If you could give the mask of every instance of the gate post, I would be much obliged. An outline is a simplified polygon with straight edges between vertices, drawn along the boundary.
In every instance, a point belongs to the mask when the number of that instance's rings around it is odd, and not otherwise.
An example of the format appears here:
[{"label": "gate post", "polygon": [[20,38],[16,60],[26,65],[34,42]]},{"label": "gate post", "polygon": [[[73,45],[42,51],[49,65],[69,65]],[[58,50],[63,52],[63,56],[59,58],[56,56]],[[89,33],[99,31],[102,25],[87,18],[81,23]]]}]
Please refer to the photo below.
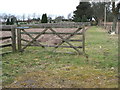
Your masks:
[{"label": "gate post", "polygon": [[17,29],[17,41],[18,47],[18,51],[21,51],[21,29]]},{"label": "gate post", "polygon": [[85,26],[83,27],[82,36],[82,41],[83,39],[82,43],[83,49],[83,53],[85,53]]},{"label": "gate post", "polygon": [[11,28],[12,38],[12,51],[15,52],[16,52],[16,29],[15,28]]}]

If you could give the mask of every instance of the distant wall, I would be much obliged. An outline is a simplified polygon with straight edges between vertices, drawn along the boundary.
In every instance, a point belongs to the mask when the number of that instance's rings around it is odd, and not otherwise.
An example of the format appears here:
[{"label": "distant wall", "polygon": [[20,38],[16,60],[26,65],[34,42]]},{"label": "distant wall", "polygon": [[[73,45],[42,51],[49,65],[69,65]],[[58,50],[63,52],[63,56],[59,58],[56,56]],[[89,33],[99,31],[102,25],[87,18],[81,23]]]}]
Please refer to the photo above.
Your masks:
[{"label": "distant wall", "polygon": [[22,25],[23,26],[27,26],[33,28],[43,28],[47,27],[58,28],[77,28],[83,26],[90,26],[91,25],[90,22],[76,22],[78,23],[70,22],[66,23],[68,22],[63,23],[65,22],[61,23],[46,23],[36,24]]}]

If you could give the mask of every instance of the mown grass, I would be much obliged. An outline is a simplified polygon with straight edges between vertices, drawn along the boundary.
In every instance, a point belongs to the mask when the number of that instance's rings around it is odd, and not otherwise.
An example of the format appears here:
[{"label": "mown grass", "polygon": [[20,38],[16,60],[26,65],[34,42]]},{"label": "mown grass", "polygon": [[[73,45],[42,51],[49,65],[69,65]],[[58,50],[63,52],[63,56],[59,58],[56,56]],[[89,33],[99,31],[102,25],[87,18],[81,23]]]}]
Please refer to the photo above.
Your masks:
[{"label": "mown grass", "polygon": [[117,67],[118,63],[118,36],[112,35],[110,35],[104,32],[102,28],[96,28],[98,29],[92,28],[94,30],[92,30],[87,33],[90,33],[86,35],[88,35],[86,38],[87,42],[86,43],[86,51],[91,58],[92,58],[91,60],[101,63],[100,64],[99,66],[106,68],[104,67],[110,67],[108,68],[113,67]]},{"label": "mown grass", "polygon": [[[36,73],[39,77],[38,73],[41,71],[44,72],[44,71],[49,72],[51,73],[46,78],[50,79],[49,82],[52,82],[51,74],[52,76],[57,78],[58,76],[62,79],[71,81],[70,86],[69,84],[68,86],[69,82],[63,83],[66,85],[62,86],[59,82],[57,85],[54,83],[53,87],[60,87],[60,85],[63,87],[86,87],[90,88],[95,87],[110,87],[108,88],[113,87],[111,88],[117,87],[117,77],[118,57],[118,39],[117,35],[110,35],[105,32],[106,31],[99,27],[91,27],[86,33],[86,54],[88,54],[88,60],[85,56],[81,55],[76,55],[57,53],[53,53],[49,51],[47,51],[39,47],[30,47],[26,49],[24,53],[19,53],[9,54],[3,57],[2,58],[2,63],[3,77],[2,75],[3,81],[3,86],[17,87],[21,87],[19,85],[17,86],[12,84],[10,85],[13,81],[18,80],[18,82],[23,80],[24,82],[25,80],[25,76],[29,78],[31,77],[31,75],[34,77]],[[39,87],[51,87],[51,86],[43,84],[40,86],[36,84]],[[22,87],[26,87],[26,83],[25,85],[21,86]],[[36,79],[40,78],[36,76]],[[41,73],[42,77],[44,74]],[[34,72],[32,73],[27,73],[29,72]],[[21,79],[18,78],[21,77]],[[63,50],[65,49],[60,49]]]}]

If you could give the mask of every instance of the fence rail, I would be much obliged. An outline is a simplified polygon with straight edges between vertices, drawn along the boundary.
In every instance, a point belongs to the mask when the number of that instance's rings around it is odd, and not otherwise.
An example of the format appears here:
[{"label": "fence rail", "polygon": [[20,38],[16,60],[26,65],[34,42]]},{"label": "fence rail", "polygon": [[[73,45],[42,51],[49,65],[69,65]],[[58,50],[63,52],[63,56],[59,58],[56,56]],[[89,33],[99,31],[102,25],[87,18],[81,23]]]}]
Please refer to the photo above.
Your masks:
[{"label": "fence rail", "polygon": [[[101,25],[102,26],[108,31],[106,32],[111,32],[112,31],[113,23],[114,22],[107,22],[106,21],[105,26],[103,22]],[[118,33],[120,32],[118,31],[119,29],[118,30],[119,26],[119,22],[117,22],[116,28],[115,32]]]},{"label": "fence rail", "polygon": [[0,53],[2,55],[7,54],[5,53],[16,52],[16,34],[15,30],[16,26],[10,25],[7,26],[2,26],[2,29],[0,29],[0,32],[4,32],[2,33],[6,32],[6,31],[11,33],[11,36],[1,36],[0,39],[2,41],[9,39],[11,39],[11,43],[3,43],[5,44],[1,43],[0,48],[5,49],[3,48],[10,47],[12,48],[12,51],[9,51]]},{"label": "fence rail", "polygon": [[0,37],[0,40],[3,40],[11,38],[11,36],[8,36],[4,37]]}]

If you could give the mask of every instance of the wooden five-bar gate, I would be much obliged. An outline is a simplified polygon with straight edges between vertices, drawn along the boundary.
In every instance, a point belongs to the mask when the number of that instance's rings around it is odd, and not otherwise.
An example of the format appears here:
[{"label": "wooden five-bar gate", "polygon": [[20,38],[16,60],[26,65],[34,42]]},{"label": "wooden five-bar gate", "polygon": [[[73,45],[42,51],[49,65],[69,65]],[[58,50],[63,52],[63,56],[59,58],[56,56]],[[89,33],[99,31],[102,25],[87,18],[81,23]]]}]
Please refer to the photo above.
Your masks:
[{"label": "wooden five-bar gate", "polygon": [[[29,32],[29,27],[17,27],[17,35],[18,39],[17,37],[18,41],[17,39],[18,49],[21,53],[22,52],[29,46],[39,46],[43,48],[48,47],[54,47],[54,50],[60,47],[65,48],[72,48],[79,54],[84,54],[85,52],[85,27],[80,27],[79,25],[78,29],[77,27],[75,31],[71,33],[72,32],[57,32],[55,29],[57,28],[53,28],[50,26],[43,28],[43,30],[39,32]],[[43,34],[50,34],[55,35],[61,39],[61,42],[56,45],[44,45],[40,42],[37,40],[41,35],[45,35]],[[74,41],[82,43],[82,45],[80,46],[75,46],[70,43],[70,41]],[[80,39],[81,38],[73,40],[71,38],[74,36],[77,35],[79,35],[83,37]],[[29,36],[27,37],[31,38],[31,40],[27,40],[24,38],[22,38],[22,36],[23,34]],[[27,44],[22,44],[22,41],[25,41],[26,43]],[[70,46],[63,45],[61,45],[65,43],[66,43]],[[62,35],[66,35],[68,36],[64,38]],[[37,36],[35,37],[31,36],[34,34]],[[47,32],[48,30],[52,32]]]}]

